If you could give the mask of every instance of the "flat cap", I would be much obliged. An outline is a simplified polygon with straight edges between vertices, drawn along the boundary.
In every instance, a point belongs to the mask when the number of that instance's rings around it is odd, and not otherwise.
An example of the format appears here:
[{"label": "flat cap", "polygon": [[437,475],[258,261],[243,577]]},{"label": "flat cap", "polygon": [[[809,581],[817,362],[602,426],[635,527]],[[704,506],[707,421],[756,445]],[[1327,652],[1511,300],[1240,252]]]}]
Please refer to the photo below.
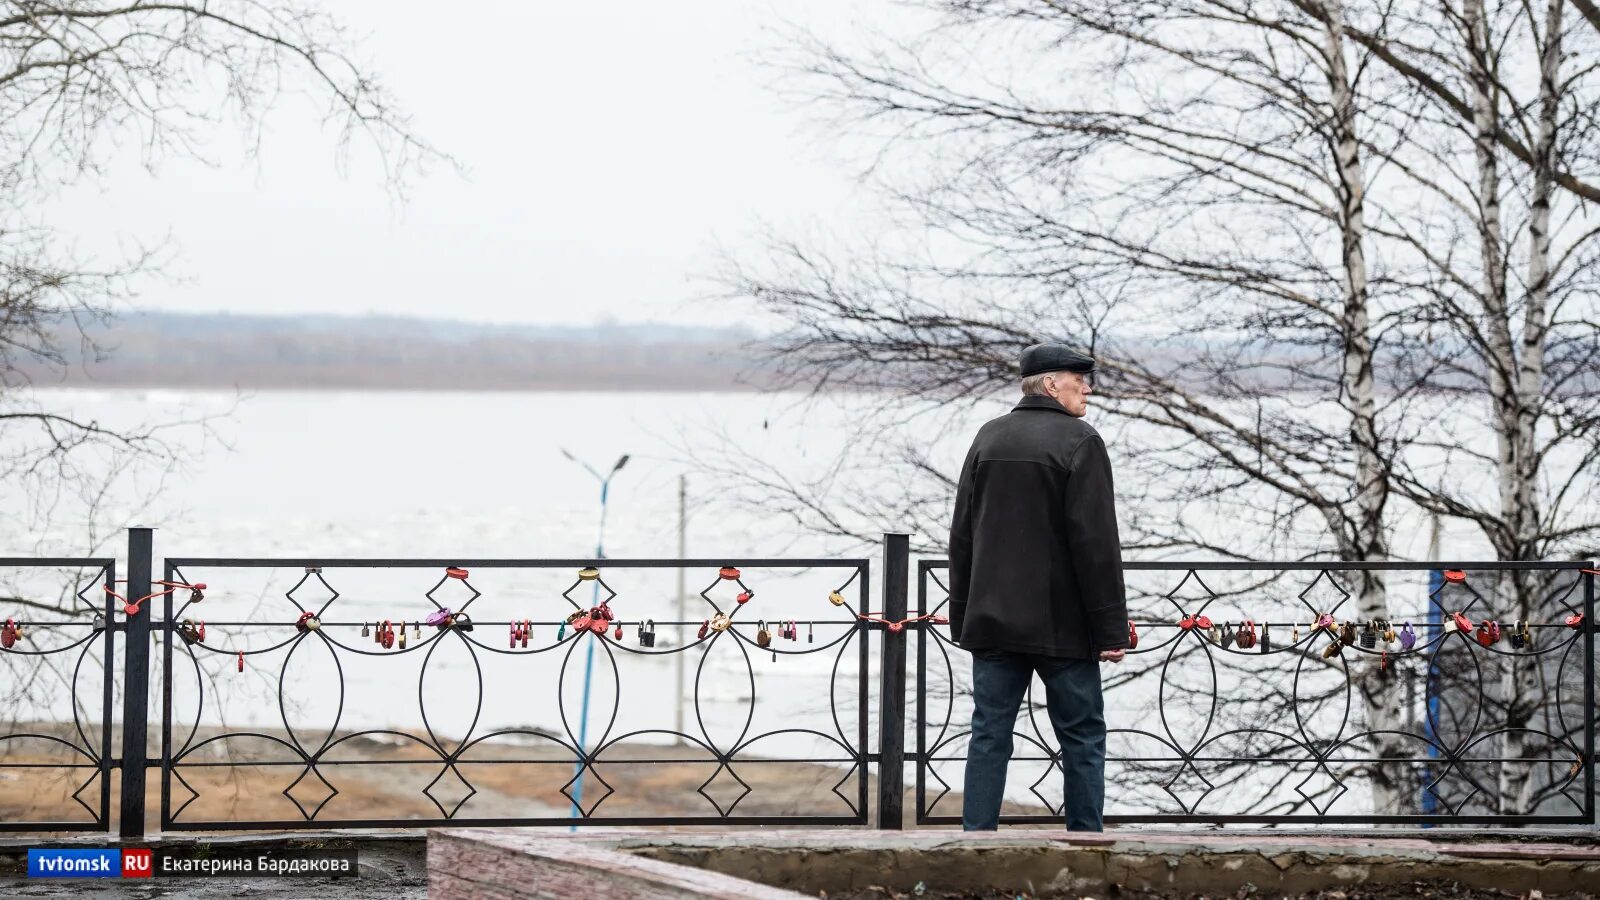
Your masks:
[{"label": "flat cap", "polygon": [[1024,378],[1038,374],[1056,371],[1069,371],[1085,374],[1092,372],[1095,365],[1094,359],[1076,351],[1061,343],[1040,343],[1025,348],[1020,357],[1021,374]]}]

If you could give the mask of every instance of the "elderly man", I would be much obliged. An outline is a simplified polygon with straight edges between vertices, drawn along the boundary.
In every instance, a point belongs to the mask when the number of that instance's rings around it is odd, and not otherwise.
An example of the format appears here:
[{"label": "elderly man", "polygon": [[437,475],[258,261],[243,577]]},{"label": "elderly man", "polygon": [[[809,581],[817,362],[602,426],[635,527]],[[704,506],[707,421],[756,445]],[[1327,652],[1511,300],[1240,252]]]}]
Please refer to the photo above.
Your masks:
[{"label": "elderly man", "polygon": [[950,540],[950,626],[952,639],[972,654],[974,707],[964,786],[964,830],[996,829],[1020,704],[1035,671],[1044,684],[1049,717],[1060,744],[1065,780],[1065,817],[1068,830],[1099,831],[1102,827],[1106,730],[1098,662],[1121,662],[1129,638],[1111,468],[1104,441],[1084,420],[1094,360],[1059,343],[1029,346],[1021,356],[1022,398],[1012,411],[981,426],[967,456],[959,480]]}]

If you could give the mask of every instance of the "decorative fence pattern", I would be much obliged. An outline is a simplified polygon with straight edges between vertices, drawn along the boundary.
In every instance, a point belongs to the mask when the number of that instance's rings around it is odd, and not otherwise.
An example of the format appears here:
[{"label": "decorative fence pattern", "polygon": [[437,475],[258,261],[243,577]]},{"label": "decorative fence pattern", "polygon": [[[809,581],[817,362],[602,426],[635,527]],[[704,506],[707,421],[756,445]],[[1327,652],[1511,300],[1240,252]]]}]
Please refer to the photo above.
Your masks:
[{"label": "decorative fence pattern", "polygon": [[[1108,729],[1108,822],[1195,822],[1389,824],[1569,824],[1594,822],[1595,675],[1593,634],[1595,573],[1587,562],[1340,564],[1131,563],[1126,568],[1136,647],[1120,665],[1104,665]],[[915,725],[917,822],[931,824],[960,823],[960,811],[947,800],[964,762],[970,674],[964,653],[953,654],[947,628],[919,630]],[[1023,768],[1041,812],[1006,815],[1003,823],[1059,822],[1061,768],[1043,703],[1031,688],[1019,728],[1011,779]],[[918,577],[918,613],[943,611],[946,605],[943,561],[922,561]],[[1362,583],[1386,590],[1388,615],[1360,612]]]},{"label": "decorative fence pattern", "polygon": [[[293,571],[298,580],[249,619],[201,622],[206,603],[169,595],[159,627],[163,642],[162,827],[195,830],[326,826],[465,825],[867,824],[867,620],[869,566],[866,560],[392,560],[168,559],[167,582],[216,594],[243,569]],[[281,793],[294,806],[291,815],[205,821],[185,813],[204,790],[193,784],[197,772],[277,767],[298,774]],[[200,738],[195,725],[208,713],[206,684],[220,682],[221,668],[230,676],[259,670],[276,694],[280,730],[226,728]],[[405,819],[341,814],[340,784],[359,780],[363,768],[390,782],[434,772],[420,791],[434,809]],[[705,771],[696,792],[705,813],[647,814],[654,797],[631,797],[617,775],[660,765]],[[751,768],[782,766],[831,773],[829,786],[796,810],[793,801],[763,815],[760,781],[747,779]],[[354,679],[346,672],[360,662],[381,674],[388,719],[415,718],[420,728],[346,727]],[[827,662],[829,692],[814,724],[766,683],[808,658]],[[559,798],[544,797],[545,813],[475,814],[476,779],[521,790],[549,780],[558,771]],[[673,619],[660,594],[629,590],[630,577],[681,568],[703,577],[688,618]],[[392,570],[415,588],[393,594],[383,615],[362,613],[337,586],[372,568]],[[664,719],[661,663],[686,656],[685,725],[620,730],[619,719]],[[324,703],[303,717],[295,712],[296,670],[321,662]],[[553,707],[559,728],[485,727],[486,701],[498,701],[509,721]],[[778,570],[803,570],[825,588],[799,598],[788,587],[766,587]],[[785,712],[767,728],[758,727],[758,707],[779,704]],[[500,598],[483,580],[525,587],[515,600]],[[730,686],[737,698],[718,704],[718,723],[706,695]],[[822,754],[785,753],[784,743],[823,746]],[[374,737],[392,746],[382,756],[371,753]],[[621,713],[630,694],[647,700]],[[441,718],[458,720],[454,730],[440,727]],[[535,810],[538,791],[522,790]]]},{"label": "decorative fence pattern", "polygon": [[[69,798],[88,814],[88,819],[6,819],[0,822],[0,830],[12,832],[67,831],[106,831],[110,826],[111,777],[119,761],[113,757],[112,730],[114,636],[106,626],[113,613],[109,591],[116,577],[114,560],[95,558],[0,558],[0,572],[5,573],[8,611],[0,631],[0,656],[6,665],[7,707],[10,730],[0,736],[0,769],[22,769],[38,780],[53,780],[43,772],[65,780]],[[55,570],[54,583],[66,585],[53,604],[27,600],[25,594],[47,570]],[[71,729],[41,730],[48,716],[39,712],[63,701],[71,707]]]},{"label": "decorative fence pattern", "polygon": [[[190,830],[451,825],[901,825],[907,769],[913,775],[916,824],[955,824],[969,704],[967,653],[953,651],[945,622],[944,561],[921,560],[913,577],[906,535],[885,535],[877,604],[868,559],[631,560],[169,559],[156,580],[151,531],[130,529],[127,582],[108,559],[0,559],[15,609],[26,610],[26,573],[60,568],[59,615],[15,615],[0,633],[0,656],[16,683],[36,688],[30,671],[59,669],[53,702],[72,704],[71,724],[15,709],[0,743],[0,773],[55,769],[58,806],[87,816],[10,816],[5,831],[146,831],[146,771],[156,769],[160,828]],[[1595,822],[1595,571],[1588,562],[1387,564],[1129,563],[1126,573],[1138,646],[1123,664],[1104,666],[1109,726],[1107,822],[1418,824],[1570,824]],[[1059,823],[1062,781],[1053,735],[1030,694],[1018,730],[1005,823]],[[690,579],[683,613],[662,581],[682,571]],[[116,679],[121,674],[121,756],[114,755]],[[1381,587],[1390,615],[1362,613]],[[112,775],[121,774],[120,809],[112,811]],[[669,786],[660,772],[692,773]],[[373,797],[407,798],[393,809]]]}]

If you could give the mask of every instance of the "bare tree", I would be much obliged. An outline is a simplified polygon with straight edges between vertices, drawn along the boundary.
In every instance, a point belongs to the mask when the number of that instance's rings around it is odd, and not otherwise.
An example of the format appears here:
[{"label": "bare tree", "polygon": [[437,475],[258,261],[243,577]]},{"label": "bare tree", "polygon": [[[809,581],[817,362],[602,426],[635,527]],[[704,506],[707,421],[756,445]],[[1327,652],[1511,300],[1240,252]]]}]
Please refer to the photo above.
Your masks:
[{"label": "bare tree", "polygon": [[[247,148],[253,153],[266,133],[265,115],[288,98],[306,97],[322,106],[326,123],[338,131],[341,165],[358,137],[372,150],[396,194],[430,161],[449,161],[422,140],[381,83],[357,60],[357,47],[339,21],[312,5],[291,0],[6,0],[0,3],[0,487],[7,495],[7,515],[37,536],[61,513],[63,500],[76,500],[88,540],[70,542],[70,552],[94,554],[113,533],[104,518],[106,493],[136,470],[154,476],[153,491],[190,457],[190,446],[209,435],[208,418],[116,427],[43,405],[17,367],[24,362],[68,365],[68,344],[78,342],[85,357],[103,352],[84,327],[110,318],[148,282],[161,276],[166,250],[160,245],[108,263],[68,253],[72,226],[40,218],[38,202],[68,183],[97,178],[114,156],[136,150],[148,168],[174,157],[205,158],[204,140],[223,124],[241,124]],[[73,647],[82,646],[82,628],[30,624],[25,631],[45,651],[36,656],[5,655],[15,696],[38,700],[61,694],[47,683],[74,684]],[[25,577],[5,582],[7,604],[20,620],[49,615],[86,620],[104,597],[93,593],[87,606],[76,592],[94,573],[68,573],[57,591]]]},{"label": "bare tree", "polygon": [[[1595,531],[1572,513],[1596,437],[1570,410],[1585,408],[1582,337],[1520,328],[1523,354],[1573,356],[1567,378],[1554,380],[1505,357],[1501,387],[1483,377],[1488,352],[1479,274],[1504,268],[1505,253],[1465,274],[1453,244],[1494,220],[1485,165],[1508,153],[1521,165],[1545,153],[1544,197],[1567,196],[1567,215],[1581,217],[1595,144],[1587,126],[1520,134],[1510,121],[1472,106],[1473,37],[1450,6],[1320,0],[1173,0],[1084,4],[1017,0],[922,3],[938,21],[918,37],[855,51],[803,37],[792,65],[804,93],[843,113],[845,124],[889,138],[870,172],[915,224],[916,237],[841,253],[799,239],[774,239],[769,260],[730,262],[723,282],[790,323],[773,348],[797,384],[844,384],[886,391],[900,410],[911,397],[942,414],[1013,382],[1016,351],[1035,340],[1071,336],[1101,359],[1100,406],[1120,431],[1134,548],[1369,561],[1389,559],[1397,504],[1485,522],[1545,521],[1547,541],[1533,545],[1492,544],[1503,559],[1558,552]],[[1523,384],[1537,409],[1561,408],[1578,455],[1564,462],[1565,484],[1534,476],[1486,505],[1450,463],[1475,456],[1474,438],[1440,398],[1506,397]],[[1395,710],[1377,681],[1361,680],[1364,723],[1380,760],[1403,756]],[[1592,279],[1588,230],[1568,225],[1569,252],[1531,281],[1576,288]],[[1534,41],[1554,63],[1537,16],[1507,6],[1493,37],[1480,41],[1500,53]],[[1383,763],[1369,771],[1379,811],[1406,812],[1414,796],[1405,767]],[[1359,620],[1391,618],[1384,583],[1365,576],[1352,585]],[[1508,446],[1551,446],[1515,404],[1496,417]],[[1585,70],[1560,80],[1570,121],[1594,114]],[[1528,490],[1567,506],[1529,519]],[[1478,177],[1462,179],[1461,160],[1476,149]],[[1497,78],[1479,66],[1482,91],[1502,91]]]}]

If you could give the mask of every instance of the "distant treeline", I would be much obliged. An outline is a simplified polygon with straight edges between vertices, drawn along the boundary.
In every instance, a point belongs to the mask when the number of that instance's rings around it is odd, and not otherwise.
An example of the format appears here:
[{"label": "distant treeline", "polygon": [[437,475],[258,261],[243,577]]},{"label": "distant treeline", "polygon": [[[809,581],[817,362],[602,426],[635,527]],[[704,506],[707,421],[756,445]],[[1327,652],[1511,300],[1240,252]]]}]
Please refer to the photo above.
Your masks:
[{"label": "distant treeline", "polygon": [[108,326],[93,326],[80,336],[76,325],[58,325],[55,343],[67,353],[64,366],[40,360],[16,360],[16,370],[35,385],[172,387],[317,388],[482,390],[556,389],[697,390],[759,389],[770,384],[749,345],[756,335],[740,330],[645,324],[564,327],[479,324],[389,317],[283,316],[279,317],[214,314],[141,313],[121,316]]}]

